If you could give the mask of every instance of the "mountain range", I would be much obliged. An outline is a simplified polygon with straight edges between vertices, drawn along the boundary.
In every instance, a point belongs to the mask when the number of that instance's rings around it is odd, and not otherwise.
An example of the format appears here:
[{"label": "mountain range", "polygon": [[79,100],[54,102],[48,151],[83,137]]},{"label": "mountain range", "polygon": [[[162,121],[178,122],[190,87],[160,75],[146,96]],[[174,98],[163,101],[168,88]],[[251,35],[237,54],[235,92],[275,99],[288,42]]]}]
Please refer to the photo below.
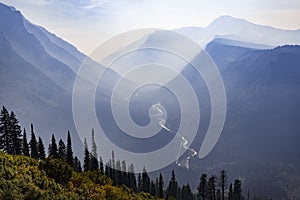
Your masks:
[{"label": "mountain range", "polygon": [[[207,27],[203,28],[195,27],[186,27],[176,30],[202,45],[211,57],[220,71],[225,85],[228,105],[227,117],[221,137],[212,152],[204,159],[191,158],[189,170],[179,167],[174,164],[165,168],[166,171],[176,168],[179,183],[190,182],[195,190],[199,179],[199,172],[205,172],[209,174],[217,174],[221,169],[225,169],[231,178],[239,176],[245,184],[244,190],[250,189],[250,193],[257,196],[275,199],[298,199],[300,188],[300,151],[298,147],[300,124],[300,61],[300,30],[283,30],[251,23],[245,20],[226,16],[222,16],[214,21]],[[15,111],[23,127],[29,129],[31,123],[35,125],[36,134],[40,136],[46,141],[50,141],[50,135],[54,132],[57,138],[65,138],[67,130],[71,131],[76,153],[81,157],[83,151],[81,141],[77,133],[73,119],[72,108],[72,91],[77,72],[83,61],[89,58],[64,40],[49,32],[45,28],[32,24],[16,9],[0,3],[0,103],[9,109]],[[210,119],[210,106],[209,95],[202,78],[190,65],[181,65],[175,68],[188,80],[195,91],[199,91],[197,97],[201,100],[199,106],[201,113],[201,124],[196,138],[190,147],[197,149],[201,144]],[[143,118],[143,113],[148,112],[149,106],[158,101],[165,105],[169,113],[178,113],[178,103],[172,93],[160,88],[154,87],[139,91],[142,97],[134,98],[136,108],[132,108],[133,118],[140,125],[147,124],[148,120]],[[97,88],[97,109],[98,119],[102,119],[104,123],[109,124],[113,123],[110,108],[107,100],[110,96],[114,84],[120,77],[119,73],[111,70],[103,81],[105,86]],[[160,147],[172,138],[166,136],[165,138],[153,138],[153,143],[144,143],[134,147],[141,151]],[[141,40],[131,45],[137,45],[142,46],[154,41],[162,33],[158,31],[150,33]],[[127,148],[140,141],[128,141],[120,136],[117,131],[109,137],[116,142]],[[179,119],[174,117],[167,121],[169,126],[176,130]],[[140,54],[141,60],[146,59],[150,61],[155,54]],[[91,64],[91,75],[94,70]]]}]

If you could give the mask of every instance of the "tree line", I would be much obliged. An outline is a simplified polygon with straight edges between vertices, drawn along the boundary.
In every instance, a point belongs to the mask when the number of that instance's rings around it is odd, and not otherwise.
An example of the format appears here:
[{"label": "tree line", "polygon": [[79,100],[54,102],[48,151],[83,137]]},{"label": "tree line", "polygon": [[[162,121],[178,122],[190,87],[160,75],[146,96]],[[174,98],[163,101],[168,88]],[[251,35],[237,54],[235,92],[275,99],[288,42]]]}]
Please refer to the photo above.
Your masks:
[{"label": "tree line", "polygon": [[[234,183],[227,184],[227,176],[224,170],[221,171],[218,180],[216,176],[212,176],[208,178],[207,174],[202,174],[200,178],[199,184],[195,193],[193,193],[189,184],[179,186],[177,182],[174,169],[172,172],[171,178],[166,186],[164,182],[163,174],[159,172],[159,176],[155,180],[151,180],[145,166],[142,173],[136,174],[134,168],[133,164],[127,165],[125,160],[121,161],[119,160],[115,161],[115,156],[113,150],[110,158],[105,164],[101,157],[98,156],[94,130],[92,128],[91,139],[91,150],[89,150],[88,142],[85,137],[84,144],[84,152],[83,169],[80,161],[77,156],[73,156],[71,133],[67,131],[67,145],[61,138],[57,144],[55,134],[52,134],[50,143],[48,149],[48,156],[46,156],[46,151],[41,137],[36,138],[33,125],[31,123],[31,135],[29,143],[27,140],[26,130],[24,128],[23,134],[17,118],[13,111],[9,113],[3,105],[0,116],[0,150],[6,153],[16,155],[24,155],[33,158],[50,162],[47,158],[59,159],[63,160],[67,163],[77,172],[99,171],[100,174],[105,175],[111,179],[114,186],[125,186],[138,193],[143,192],[148,193],[161,199],[196,200],[243,200],[241,182],[240,180],[235,180]],[[50,171],[56,171],[52,169]]]}]

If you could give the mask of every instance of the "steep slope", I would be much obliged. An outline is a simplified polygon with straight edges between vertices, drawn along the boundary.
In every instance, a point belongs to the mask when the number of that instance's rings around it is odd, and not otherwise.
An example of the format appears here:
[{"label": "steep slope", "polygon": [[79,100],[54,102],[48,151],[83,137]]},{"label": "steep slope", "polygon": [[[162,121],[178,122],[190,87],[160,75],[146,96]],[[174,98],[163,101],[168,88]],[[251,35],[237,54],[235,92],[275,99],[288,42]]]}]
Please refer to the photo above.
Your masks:
[{"label": "steep slope", "polygon": [[[275,199],[291,199],[291,195],[300,188],[300,184],[293,184],[293,179],[289,180],[285,177],[295,177],[295,179],[300,176],[299,159],[300,153],[297,142],[300,138],[299,132],[300,106],[300,94],[299,90],[300,82],[300,46],[284,46],[269,50],[258,50],[226,45],[217,41],[210,42],[207,46],[207,50],[221,71],[226,89],[227,101],[227,115],[225,125],[221,137],[212,152],[204,159],[199,161],[194,160],[190,168],[194,171],[205,170],[209,173],[217,173],[222,169],[227,170],[229,174],[234,174],[241,177],[245,184],[245,189],[249,188],[253,195]],[[196,76],[194,68],[186,67],[182,72],[190,81],[197,91],[205,90],[200,75]],[[201,137],[197,137],[193,144],[197,149],[201,144]],[[284,185],[291,186],[288,190]],[[194,185],[199,180],[195,180]]]},{"label": "steep slope", "polygon": [[69,91],[72,85],[75,75],[69,67],[59,61],[48,55],[41,43],[34,35],[29,33],[26,29],[24,25],[24,19],[19,11],[14,11],[2,4],[0,4],[1,18],[0,25],[0,30],[5,36],[14,50],[28,62],[35,66],[67,91]]},{"label": "steep slope", "polygon": [[[80,158],[82,154],[82,144],[75,128],[72,111],[72,96],[73,86],[78,70],[82,63],[87,57],[70,44],[57,37],[43,28],[35,25],[26,20],[18,10],[0,3],[0,23],[1,57],[0,62],[1,78],[0,96],[1,104],[16,112],[20,121],[25,128],[30,127],[30,123],[34,123],[36,133],[47,141],[54,132],[57,138],[65,138],[67,130],[70,130],[73,135],[74,144],[79,148],[74,149]],[[106,72],[107,76],[102,79],[102,90],[96,94],[101,97],[106,95],[107,90],[111,90],[111,82],[118,80],[120,76],[112,70],[108,69]],[[89,58],[84,72],[89,74],[85,81],[86,84],[90,84],[89,80],[91,77],[95,78],[96,71],[106,69],[102,66],[90,59]],[[88,126],[88,130],[85,130],[89,137],[92,126]],[[77,78],[82,79],[82,77]]]}]

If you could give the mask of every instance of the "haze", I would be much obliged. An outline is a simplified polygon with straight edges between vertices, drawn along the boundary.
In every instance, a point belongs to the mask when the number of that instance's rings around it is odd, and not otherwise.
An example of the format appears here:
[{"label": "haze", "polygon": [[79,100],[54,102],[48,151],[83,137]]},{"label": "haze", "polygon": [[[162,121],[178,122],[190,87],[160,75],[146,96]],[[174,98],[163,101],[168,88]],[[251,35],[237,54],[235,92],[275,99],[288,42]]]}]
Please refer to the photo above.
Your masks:
[{"label": "haze", "polygon": [[84,53],[88,54],[103,42],[112,36],[125,31],[141,28],[155,28],[174,29],[187,26],[194,26],[205,27],[215,19],[222,15],[229,15],[240,18],[246,19],[254,23],[268,25],[279,28],[286,29],[300,29],[300,1],[296,0],[283,1],[281,0],[246,0],[238,1],[230,0],[226,1],[208,0],[188,0],[184,1],[176,0],[94,0],[28,0],[24,1],[16,0],[0,0],[5,4],[13,6],[20,11],[32,22],[42,26],[71,43]]}]

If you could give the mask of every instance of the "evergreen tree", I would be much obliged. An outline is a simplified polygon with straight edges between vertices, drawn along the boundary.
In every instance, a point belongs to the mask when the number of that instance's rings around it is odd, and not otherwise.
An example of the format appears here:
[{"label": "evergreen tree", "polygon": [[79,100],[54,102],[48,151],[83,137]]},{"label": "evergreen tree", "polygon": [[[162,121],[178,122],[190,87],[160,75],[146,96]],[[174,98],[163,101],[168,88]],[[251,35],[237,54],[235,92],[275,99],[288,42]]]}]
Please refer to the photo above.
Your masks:
[{"label": "evergreen tree", "polygon": [[156,187],[155,183],[151,180],[150,185],[150,194],[153,196],[157,195],[156,194]]},{"label": "evergreen tree", "polygon": [[104,166],[102,157],[100,155],[100,167],[99,167],[101,174],[104,174]]},{"label": "evergreen tree", "polygon": [[193,194],[192,192],[189,184],[186,185],[185,184],[182,188],[181,193],[181,199],[184,200],[193,200]]},{"label": "evergreen tree", "polygon": [[234,183],[233,198],[233,200],[242,200],[244,199],[242,195],[241,182],[240,180],[235,180]]},{"label": "evergreen tree", "polygon": [[30,156],[29,151],[29,146],[28,145],[26,131],[24,127],[23,136],[23,140],[22,144],[23,146],[23,155],[28,156]]},{"label": "evergreen tree", "polygon": [[219,189],[217,189],[216,194],[216,200],[221,200],[222,196],[221,194],[221,190]]},{"label": "evergreen tree", "polygon": [[228,200],[233,200],[233,190],[232,183],[230,183],[228,194]]},{"label": "evergreen tree", "polygon": [[197,189],[197,198],[200,200],[205,200],[206,198],[206,194],[205,190],[207,183],[207,174],[202,174],[201,176],[199,185]]},{"label": "evergreen tree", "polygon": [[84,144],[85,148],[84,153],[84,164],[83,168],[84,166],[84,171],[89,171],[91,168],[90,154],[88,149],[88,145],[85,137]]},{"label": "evergreen tree", "polygon": [[54,134],[52,134],[52,137],[50,145],[49,143],[48,153],[48,157],[54,158],[58,158],[59,157],[58,152],[58,150]]},{"label": "evergreen tree", "polygon": [[35,134],[33,130],[33,124],[31,124],[31,133],[30,148],[30,154],[32,158],[36,158],[37,160],[38,156],[38,149],[37,142]]},{"label": "evergreen tree", "polygon": [[38,159],[42,160],[43,159],[46,157],[45,148],[42,140],[40,136],[39,138],[38,145]]},{"label": "evergreen tree", "polygon": [[65,159],[66,161],[66,148],[65,144],[62,139],[59,140],[58,151],[58,157],[62,159]]},{"label": "evergreen tree", "polygon": [[82,172],[81,164],[78,158],[76,157],[78,156],[75,156],[74,161],[74,170],[77,172]]},{"label": "evergreen tree", "polygon": [[123,184],[129,187],[129,182],[126,169],[126,164],[125,160],[123,160],[121,166],[122,170],[121,168],[121,172],[122,180],[121,179],[122,184]]},{"label": "evergreen tree", "polygon": [[92,153],[91,160],[91,168],[92,170],[96,170],[99,169],[98,157],[97,152],[97,146],[95,141],[94,130],[93,128],[92,131],[92,151],[91,155]]},{"label": "evergreen tree", "polygon": [[138,189],[137,187],[137,183],[136,179],[135,172],[133,164],[130,164],[129,171],[128,169],[129,181],[129,187],[132,188],[136,193]]},{"label": "evergreen tree", "polygon": [[150,177],[149,177],[145,167],[143,168],[142,177],[142,186],[141,191],[143,191],[149,193],[150,193]]},{"label": "evergreen tree", "polygon": [[7,152],[9,144],[9,114],[5,106],[3,106],[1,111],[0,118],[0,149],[4,151],[5,152]]},{"label": "evergreen tree", "polygon": [[206,199],[209,200],[214,200],[216,199],[215,190],[216,183],[215,178],[215,176],[212,176],[210,177],[205,189],[206,195]]},{"label": "evergreen tree", "polygon": [[117,160],[116,163],[116,171],[115,184],[118,185],[122,185],[122,180],[121,165],[120,160]]},{"label": "evergreen tree", "polygon": [[21,155],[22,151],[22,133],[21,128],[14,112],[12,111],[9,117],[9,123],[11,138],[12,141],[11,142],[12,145],[10,149],[12,149],[12,154],[19,155]]},{"label": "evergreen tree", "polygon": [[175,177],[175,173],[173,169],[172,171],[171,180],[170,180],[167,190],[167,196],[170,197],[174,197],[176,200],[177,194],[178,184]]},{"label": "evergreen tree", "polygon": [[5,107],[3,106],[1,111],[0,118],[0,149],[5,152],[8,153],[12,153],[11,144],[12,144],[11,142],[10,127],[10,118],[9,113]]},{"label": "evergreen tree", "polygon": [[71,166],[75,165],[73,163],[73,158],[72,143],[70,133],[68,130],[67,139],[67,150],[66,155],[67,153],[66,158],[67,156],[66,160],[69,165]]},{"label": "evergreen tree", "polygon": [[162,174],[160,172],[159,176],[159,180],[158,193],[158,197],[160,198],[164,198],[164,192],[163,194],[164,187],[164,183]]},{"label": "evergreen tree", "polygon": [[220,172],[219,185],[221,189],[221,194],[222,200],[225,200],[225,191],[227,188],[227,176],[225,170],[223,170]]},{"label": "evergreen tree", "polygon": [[79,159],[78,164],[78,172],[82,172],[83,171],[81,165],[81,161]]},{"label": "evergreen tree", "polygon": [[141,173],[139,173],[138,176],[138,180],[137,191],[140,192],[142,191],[142,182]]}]

